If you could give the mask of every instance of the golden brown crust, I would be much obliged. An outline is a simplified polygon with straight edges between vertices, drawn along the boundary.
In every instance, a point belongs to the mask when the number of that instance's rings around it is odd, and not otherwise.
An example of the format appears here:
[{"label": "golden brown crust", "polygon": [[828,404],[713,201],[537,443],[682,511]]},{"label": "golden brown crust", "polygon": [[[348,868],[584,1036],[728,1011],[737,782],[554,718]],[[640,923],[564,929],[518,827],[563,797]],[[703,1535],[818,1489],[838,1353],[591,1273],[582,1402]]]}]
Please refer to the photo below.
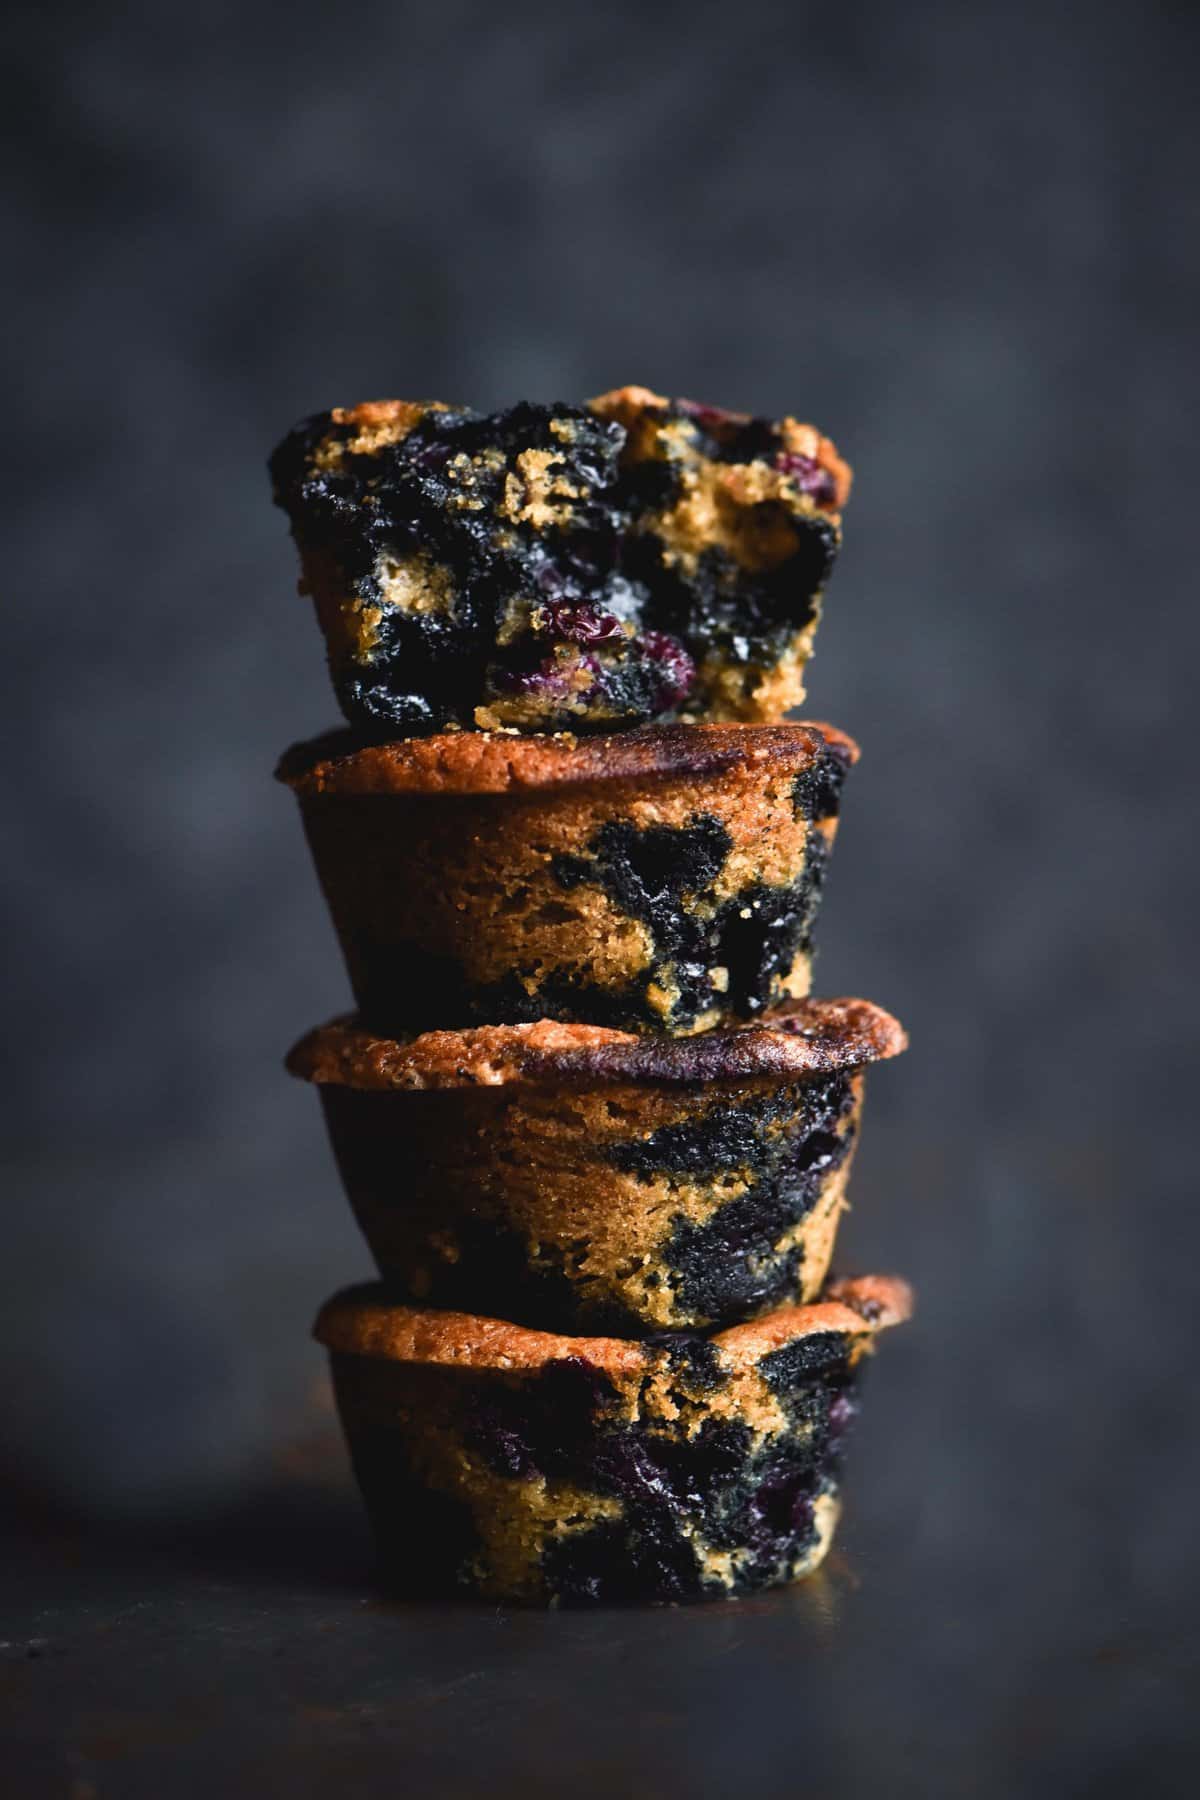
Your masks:
[{"label": "golden brown crust", "polygon": [[292,747],[281,760],[275,774],[303,799],[326,794],[356,795],[448,793],[474,795],[547,788],[563,785],[718,773],[747,761],[784,760],[802,767],[828,746],[852,765],[860,756],[856,741],[833,726],[818,721],[770,725],[698,724],[655,726],[579,739],[568,733],[521,736],[515,733],[455,732],[363,746],[351,731],[337,731]]},{"label": "golden brown crust", "polygon": [[[313,1328],[316,1339],[333,1352],[422,1365],[452,1365],[491,1370],[531,1370],[565,1358],[575,1358],[609,1374],[652,1373],[670,1354],[660,1345],[607,1337],[575,1337],[532,1330],[504,1321],[455,1312],[428,1310],[390,1304],[379,1283],[345,1289],[325,1304]],[[876,1276],[838,1282],[816,1303],[780,1308],[760,1319],[719,1332],[711,1338],[727,1371],[750,1369],[768,1355],[808,1335],[838,1332],[867,1343],[876,1332],[909,1319],[913,1307],[911,1288],[900,1278]],[[858,1308],[861,1297],[871,1316]]]},{"label": "golden brown crust", "polygon": [[899,1276],[870,1275],[861,1277],[843,1278],[828,1283],[818,1301],[805,1305],[781,1307],[757,1319],[730,1327],[714,1335],[713,1340],[726,1355],[740,1362],[753,1362],[801,1336],[822,1331],[862,1332],[865,1324],[872,1332],[906,1322],[912,1315],[914,1300],[912,1287]]},{"label": "golden brown crust", "polygon": [[882,1325],[903,1322],[911,1316],[913,1305],[913,1292],[908,1283],[897,1277],[870,1275],[830,1280],[825,1289],[825,1297],[850,1306],[868,1320]]},{"label": "golden brown crust", "polygon": [[486,1026],[455,1032],[431,1031],[407,1041],[380,1037],[360,1027],[353,1017],[338,1019],[307,1034],[288,1055],[286,1067],[299,1078],[375,1091],[501,1085],[514,1082],[692,1082],[771,1074],[784,1077],[831,1072],[893,1057],[905,1049],[908,1037],[896,1019],[870,1002],[857,999],[801,1000],[767,1014],[760,1023],[678,1039],[654,1039],[596,1026],[563,1024],[545,1020],[529,1025]]},{"label": "golden brown crust", "polygon": [[540,1368],[547,1362],[572,1356],[583,1356],[595,1366],[626,1373],[646,1366],[650,1353],[645,1343],[614,1338],[579,1338],[531,1330],[508,1322],[452,1311],[436,1311],[389,1304],[381,1287],[373,1284],[347,1289],[327,1302],[314,1325],[314,1336],[331,1351],[419,1364],[463,1365],[475,1368],[515,1370]]}]

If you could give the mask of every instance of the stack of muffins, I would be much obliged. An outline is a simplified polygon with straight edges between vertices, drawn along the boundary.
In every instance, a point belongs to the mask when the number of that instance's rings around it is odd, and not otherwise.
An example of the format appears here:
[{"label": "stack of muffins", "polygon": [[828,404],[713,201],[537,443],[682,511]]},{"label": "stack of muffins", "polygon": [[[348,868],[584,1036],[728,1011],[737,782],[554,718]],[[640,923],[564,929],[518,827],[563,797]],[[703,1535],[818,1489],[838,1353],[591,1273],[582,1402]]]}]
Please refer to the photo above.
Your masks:
[{"label": "stack of muffins", "polygon": [[538,1603],[672,1602],[747,1591],[806,1574],[825,1556],[837,1518],[840,1462],[861,1364],[880,1330],[908,1316],[909,1290],[896,1278],[827,1279],[858,1132],[866,1066],[905,1048],[898,1022],[867,1001],[809,999],[812,933],[854,743],[831,726],[781,722],[798,701],[851,476],[830,442],[796,420],[765,421],[626,387],[579,407],[522,405],[491,417],[435,404],[383,402],[319,414],[293,431],[271,459],[276,498],[289,515],[348,728],[289,751],[278,772],[294,791],[349,973],[358,1012],[309,1033],[287,1065],[318,1087],[344,1187],[383,1280],[335,1295],[319,1316],[348,1442],[389,1579],[407,1589]]}]

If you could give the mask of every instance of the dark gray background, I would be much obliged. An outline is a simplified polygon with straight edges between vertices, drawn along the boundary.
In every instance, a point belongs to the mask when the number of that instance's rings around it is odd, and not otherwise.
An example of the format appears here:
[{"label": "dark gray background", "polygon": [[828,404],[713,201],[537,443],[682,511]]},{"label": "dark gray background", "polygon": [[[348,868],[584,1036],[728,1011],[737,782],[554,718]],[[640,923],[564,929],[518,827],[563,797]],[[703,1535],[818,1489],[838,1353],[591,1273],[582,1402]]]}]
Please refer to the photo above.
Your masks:
[{"label": "dark gray background", "polygon": [[[1167,1779],[1192,1728],[1175,1686],[1197,1570],[1195,1059],[1197,311],[1197,9],[1182,5],[593,5],[270,6],[214,0],[204,8],[32,6],[20,11],[5,90],[8,331],[6,721],[8,1045],[0,1447],[26,1511],[105,1545],[122,1520],[146,1531],[233,1515],[291,1470],[322,1492],[338,1479],[309,1319],[330,1288],[368,1272],[307,1093],[284,1078],[279,1057],[299,1031],[345,1004],[346,988],[288,796],[269,780],[278,751],[334,721],[319,645],[262,463],[287,425],[313,408],[385,395],[573,399],[628,380],[730,406],[808,416],[835,436],[859,475],[808,701],[862,740],[822,924],[819,989],[876,997],[910,1025],[912,1053],[875,1076],[842,1264],[902,1270],[918,1284],[920,1319],[880,1357],[850,1488],[866,1581],[842,1688],[824,1697],[861,1786],[900,1768],[922,1694],[931,1747],[945,1706],[974,1792],[1011,1792],[1013,1708],[1036,1689],[1044,1708],[1023,1750],[1063,1792],[1102,1791],[1080,1743],[1103,1720],[1106,1778]],[[1131,1687],[1055,1690],[1060,1673],[1131,1638],[1143,1660]],[[910,1685],[856,1730],[859,1683],[887,1664]],[[299,1515],[288,1579],[327,1565],[328,1538]],[[354,1581],[366,1555],[344,1493],[337,1515]],[[742,1772],[779,1775],[768,1729]]]}]

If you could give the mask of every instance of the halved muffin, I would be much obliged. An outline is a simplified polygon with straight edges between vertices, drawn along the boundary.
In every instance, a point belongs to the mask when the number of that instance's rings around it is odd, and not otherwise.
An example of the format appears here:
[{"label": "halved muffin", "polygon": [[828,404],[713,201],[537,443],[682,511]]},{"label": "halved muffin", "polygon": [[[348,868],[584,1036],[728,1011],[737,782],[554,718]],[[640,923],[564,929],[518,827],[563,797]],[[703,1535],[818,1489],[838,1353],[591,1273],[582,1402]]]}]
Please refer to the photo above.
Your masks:
[{"label": "halved muffin", "polygon": [[852,739],[826,725],[784,724],[773,726],[665,726],[589,739],[458,733],[361,747],[345,733],[298,746],[284,757],[278,775],[294,789],[362,1018],[388,1032],[553,1019],[680,1035],[746,1019],[810,989],[813,930],[836,829],[842,782],[858,753]]},{"label": "halved muffin", "polygon": [[318,1319],[315,1336],[330,1350],[339,1409],[388,1580],[411,1592],[464,1590],[495,1600],[536,1604],[669,1603],[735,1595],[804,1576],[822,1561],[836,1526],[842,1445],[857,1408],[856,1377],[878,1331],[909,1317],[912,1295],[899,1279],[870,1277],[831,1284],[818,1304],[785,1308],[712,1336],[684,1332],[648,1342],[550,1335],[489,1318],[396,1306],[378,1286],[350,1290],[330,1300]]},{"label": "halved muffin", "polygon": [[455,725],[539,731],[613,729],[665,716],[776,721],[799,702],[824,588],[838,549],[851,472],[827,437],[789,417],[773,422],[625,386],[581,406],[524,404],[487,416],[435,402],[381,401],[316,414],[295,427],[270,459],[276,500],[288,513],[323,633],[339,702],[352,725],[408,734]]},{"label": "halved muffin", "polygon": [[509,1317],[549,1329],[640,1334],[725,1323],[817,1294],[828,1267],[857,1135],[866,1064],[898,1054],[907,1042],[897,1021],[868,1002],[803,1000],[757,1025],[681,1039],[651,1039],[599,1028],[551,1023],[428,1033],[407,1041],[376,1037],[352,1020],[334,1022],[303,1039],[287,1060],[291,1072],[318,1084],[345,1190],[381,1271],[401,1299]]}]

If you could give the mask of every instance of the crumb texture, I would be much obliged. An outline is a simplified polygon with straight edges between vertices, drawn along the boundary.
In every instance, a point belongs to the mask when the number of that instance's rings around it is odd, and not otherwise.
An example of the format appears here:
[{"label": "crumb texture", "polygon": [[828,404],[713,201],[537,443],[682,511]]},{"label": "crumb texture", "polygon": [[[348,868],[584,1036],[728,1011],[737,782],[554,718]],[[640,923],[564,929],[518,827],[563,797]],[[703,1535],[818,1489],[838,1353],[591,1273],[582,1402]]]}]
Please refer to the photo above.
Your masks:
[{"label": "crumb texture", "polygon": [[523,404],[490,416],[431,402],[380,402],[313,415],[287,436],[270,461],[275,497],[288,514],[327,646],[336,691],[348,720],[361,727],[408,736],[452,726],[525,731],[613,729],[661,718],[772,720],[799,704],[823,592],[838,550],[851,472],[827,437],[791,418],[767,420],[626,387],[579,406]]}]

